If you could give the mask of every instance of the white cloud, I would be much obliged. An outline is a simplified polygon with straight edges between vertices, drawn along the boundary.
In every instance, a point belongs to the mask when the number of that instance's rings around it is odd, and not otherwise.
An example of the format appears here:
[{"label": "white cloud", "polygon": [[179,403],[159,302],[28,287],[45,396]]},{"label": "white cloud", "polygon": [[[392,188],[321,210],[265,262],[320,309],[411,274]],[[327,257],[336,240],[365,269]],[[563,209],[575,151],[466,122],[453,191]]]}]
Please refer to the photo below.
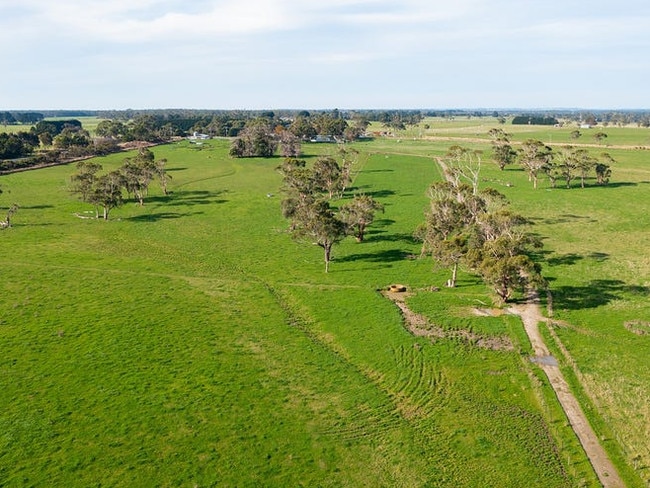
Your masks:
[{"label": "white cloud", "polygon": [[[478,0],[458,0],[451,2],[416,0],[404,0],[400,2],[381,0],[331,0],[327,2],[319,0],[209,0],[191,3],[171,0],[23,0],[22,8],[33,13],[29,25],[25,23],[18,27],[21,31],[30,30],[33,35],[56,33],[70,38],[114,42],[131,42],[165,40],[177,40],[295,30],[307,30],[313,26],[363,26],[388,27],[398,25],[420,24],[457,18],[478,7]],[[6,29],[12,30],[12,25],[8,22]]]},{"label": "white cloud", "polygon": [[536,24],[532,24],[522,29],[515,30],[520,34],[528,34],[536,38],[545,40],[550,44],[562,44],[566,46],[570,43],[603,44],[625,44],[631,42],[648,44],[650,40],[647,28],[650,22],[650,17],[639,16],[633,17],[626,15],[621,16],[582,18],[578,17],[572,18],[560,18]]},{"label": "white cloud", "polygon": [[[509,94],[508,100],[525,100],[528,92],[536,104],[540,94],[551,87],[519,82],[522,74],[562,71],[566,76],[598,68],[599,59],[605,65],[601,72],[620,71],[619,79],[642,78],[648,69],[642,61],[650,44],[650,4],[643,0],[593,0],[588,9],[578,0],[549,0],[542,2],[512,0],[24,0],[0,0],[0,42],[4,42],[3,67],[14,75],[0,80],[0,106],[20,99],[42,106],[37,97],[56,97],[57,106],[73,106],[84,96],[92,107],[93,91],[102,86],[102,106],[110,106],[110,96],[119,104],[146,96],[149,106],[183,105],[165,97],[187,96],[177,88],[193,85],[198,100],[205,89],[206,106],[221,107],[226,93],[229,104],[264,106],[267,95],[276,102],[282,93],[284,106],[300,106],[305,99],[331,100],[331,104],[345,97],[359,107],[367,104],[374,90],[373,105],[396,106],[409,101],[409,106],[435,105],[437,100],[450,100],[448,104],[468,106],[486,98]],[[40,94],[44,81],[56,88]],[[615,79],[607,90],[617,91]],[[155,91],[147,83],[155,77]],[[579,90],[565,96],[581,97]],[[639,87],[638,97],[648,100]]]},{"label": "white cloud", "polygon": [[283,6],[283,0],[211,1],[202,3],[199,9],[196,4],[158,0],[87,0],[83,1],[75,0],[25,0],[24,8],[30,9],[33,13],[31,34],[53,34],[81,40],[116,42],[120,43],[163,40],[178,41],[209,37],[260,32],[285,29],[291,26],[292,15]]}]

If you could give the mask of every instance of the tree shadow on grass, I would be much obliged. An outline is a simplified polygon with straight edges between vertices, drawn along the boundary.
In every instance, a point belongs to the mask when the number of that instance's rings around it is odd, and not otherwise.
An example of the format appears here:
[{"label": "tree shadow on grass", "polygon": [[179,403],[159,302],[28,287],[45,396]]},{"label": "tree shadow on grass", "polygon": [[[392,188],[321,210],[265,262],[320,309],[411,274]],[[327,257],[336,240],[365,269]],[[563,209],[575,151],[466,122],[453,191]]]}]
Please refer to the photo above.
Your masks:
[{"label": "tree shadow on grass", "polygon": [[375,219],[373,222],[373,227],[386,227],[391,225],[395,223],[396,221],[392,219],[383,218],[381,219]]},{"label": "tree shadow on grass", "polygon": [[375,198],[383,198],[395,195],[395,192],[392,190],[382,190],[366,191],[362,188],[370,188],[367,186],[363,186],[361,187],[357,187],[349,188],[348,191],[353,194],[359,194],[369,196]]},{"label": "tree shadow on grass", "polygon": [[[37,210],[54,208],[54,205],[44,204],[40,205],[24,206],[19,206],[19,211],[22,210]],[[0,207],[0,211],[7,210],[7,208],[5,207]]]},{"label": "tree shadow on grass", "polygon": [[223,191],[213,192],[202,190],[195,190],[193,191],[175,191],[164,195],[149,197],[145,200],[148,202],[171,206],[186,206],[201,205],[225,203],[228,200],[217,198],[228,191]]},{"label": "tree shadow on grass", "polygon": [[597,187],[604,188],[614,188],[623,187],[638,186],[638,183],[634,182],[611,182],[606,185],[594,185],[590,186],[593,188]]},{"label": "tree shadow on grass", "polygon": [[569,266],[573,265],[580,261],[587,259],[597,262],[602,262],[609,259],[609,254],[600,252],[594,252],[584,255],[573,253],[569,253],[561,255],[555,255],[551,257],[545,258],[545,263],[552,267],[565,265]]},{"label": "tree shadow on grass", "polygon": [[614,188],[623,187],[638,186],[638,183],[634,182],[611,182],[605,185],[600,185],[594,182],[585,181],[585,186],[581,188],[581,184],[579,178],[576,182],[575,178],[571,183],[569,187],[567,187],[565,182],[560,179],[555,187],[547,188],[550,190],[559,191],[580,190],[584,190],[600,188]]},{"label": "tree shadow on grass", "polygon": [[400,249],[393,249],[389,250],[381,251],[374,253],[358,253],[345,256],[336,259],[337,262],[354,262],[358,261],[379,262],[384,262],[384,263],[401,261],[409,258],[410,253]]},{"label": "tree shadow on grass", "polygon": [[574,310],[579,310],[599,307],[624,297],[624,295],[637,295],[646,296],[650,295],[650,287],[646,286],[633,285],[629,285],[620,280],[593,280],[584,286],[562,286],[551,289],[553,299],[554,307],[559,309]]},{"label": "tree shadow on grass", "polygon": [[567,254],[554,256],[547,259],[546,262],[549,266],[573,265],[580,261],[584,259],[584,256],[574,253],[569,253]]},{"label": "tree shadow on grass", "polygon": [[412,234],[404,233],[388,233],[387,231],[374,229],[366,232],[365,242],[403,242],[407,244],[413,245],[417,243],[416,239],[414,238]]},{"label": "tree shadow on grass", "polygon": [[186,213],[170,212],[159,212],[155,213],[130,217],[123,219],[132,222],[154,222],[163,220],[176,219],[181,218],[188,217],[192,215],[199,215],[204,213],[202,212],[190,212]]},{"label": "tree shadow on grass", "polygon": [[589,223],[597,222],[594,219],[588,216],[583,216],[571,214],[563,214],[556,217],[547,219],[534,217],[529,219],[534,222],[540,222],[546,224],[559,224],[575,222],[580,221],[585,221]]}]

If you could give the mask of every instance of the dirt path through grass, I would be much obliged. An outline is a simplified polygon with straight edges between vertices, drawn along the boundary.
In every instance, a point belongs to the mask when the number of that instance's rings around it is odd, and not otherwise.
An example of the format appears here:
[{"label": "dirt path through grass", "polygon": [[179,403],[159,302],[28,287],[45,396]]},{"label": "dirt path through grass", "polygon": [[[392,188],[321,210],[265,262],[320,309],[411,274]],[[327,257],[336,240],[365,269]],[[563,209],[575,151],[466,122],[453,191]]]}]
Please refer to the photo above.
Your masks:
[{"label": "dirt path through grass", "polygon": [[596,436],[577,400],[571,391],[559,368],[556,360],[551,356],[538,328],[540,321],[545,323],[546,319],[541,313],[537,296],[532,296],[526,304],[514,305],[509,308],[510,312],[521,317],[523,323],[534,352],[533,362],[537,363],[547,376],[566,415],[573,429],[580,441],[600,481],[605,488],[616,488],[625,486]]},{"label": "dirt path through grass", "polygon": [[[534,293],[530,295],[526,303],[510,307],[509,312],[520,316],[534,352],[533,362],[537,363],[546,374],[567,417],[600,481],[605,488],[624,488],[625,486],[617,471],[601,445],[595,433],[591,427],[579,403],[571,391],[558,366],[557,360],[551,355],[539,331],[538,324],[547,320],[540,311],[538,294]],[[449,179],[448,170],[443,159],[438,156],[437,161],[447,179]]]}]

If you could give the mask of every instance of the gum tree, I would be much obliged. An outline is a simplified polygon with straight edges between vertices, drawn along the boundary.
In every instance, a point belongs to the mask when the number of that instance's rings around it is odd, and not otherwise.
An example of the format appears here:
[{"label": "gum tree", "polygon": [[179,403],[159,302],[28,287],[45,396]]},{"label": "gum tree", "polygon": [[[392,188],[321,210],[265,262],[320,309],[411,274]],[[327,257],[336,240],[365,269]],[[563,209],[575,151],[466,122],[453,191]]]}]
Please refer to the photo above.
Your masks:
[{"label": "gum tree", "polygon": [[379,211],[383,211],[384,207],[371,196],[365,195],[356,195],[353,200],[343,205],[339,211],[339,216],[348,229],[348,233],[354,236],[358,242],[363,242],[366,228],[374,221],[375,212]]},{"label": "gum tree", "polygon": [[341,241],[346,235],[346,227],[344,223],[336,217],[335,213],[330,207],[328,202],[324,200],[317,200],[305,205],[301,206],[297,208],[292,220],[293,224],[291,232],[293,238],[298,240],[310,242],[317,245],[323,249],[325,266],[325,273],[329,272],[329,267],[331,260],[331,253],[333,245]]},{"label": "gum tree", "polygon": [[545,172],[551,163],[553,156],[552,149],[538,140],[528,139],[521,146],[519,153],[519,162],[523,168],[528,172],[529,181],[533,181],[533,186],[536,190],[538,186],[538,176],[540,172]]},{"label": "gum tree", "polygon": [[492,138],[493,159],[502,172],[506,166],[515,162],[517,153],[512,147],[510,143],[510,135],[501,129],[497,128],[493,128],[488,131],[488,135]]}]

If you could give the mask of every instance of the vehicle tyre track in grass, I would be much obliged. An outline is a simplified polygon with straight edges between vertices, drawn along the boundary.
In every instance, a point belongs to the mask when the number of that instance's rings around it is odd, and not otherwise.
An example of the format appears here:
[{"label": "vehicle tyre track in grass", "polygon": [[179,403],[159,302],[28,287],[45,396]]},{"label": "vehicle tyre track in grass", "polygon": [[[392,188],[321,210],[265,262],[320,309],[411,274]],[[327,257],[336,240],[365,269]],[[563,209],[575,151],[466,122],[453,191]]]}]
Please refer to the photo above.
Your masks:
[{"label": "vehicle tyre track in grass", "polygon": [[526,332],[533,348],[534,356],[531,360],[540,366],[546,375],[566,415],[602,485],[606,488],[621,488],[625,486],[617,471],[601,445],[597,436],[590,425],[579,403],[571,391],[555,359],[551,355],[539,331],[538,324],[547,320],[540,312],[538,297],[536,293],[531,295],[525,304],[514,305],[509,308],[509,312],[521,317]]},{"label": "vehicle tyre track in grass", "polygon": [[328,350],[338,359],[347,364],[365,378],[385,395],[389,401],[381,405],[359,404],[353,414],[341,419],[341,424],[320,433],[348,440],[369,437],[381,437],[405,421],[414,426],[418,421],[430,419],[431,413],[444,406],[448,382],[441,371],[434,370],[424,359],[418,347],[409,348],[404,346],[392,349],[399,375],[390,377],[368,365],[358,364],[352,361],[344,349],[336,342],[313,327],[310,318],[296,308],[282,292],[268,283],[259,280],[285,312],[288,325],[298,328],[315,343]]}]

